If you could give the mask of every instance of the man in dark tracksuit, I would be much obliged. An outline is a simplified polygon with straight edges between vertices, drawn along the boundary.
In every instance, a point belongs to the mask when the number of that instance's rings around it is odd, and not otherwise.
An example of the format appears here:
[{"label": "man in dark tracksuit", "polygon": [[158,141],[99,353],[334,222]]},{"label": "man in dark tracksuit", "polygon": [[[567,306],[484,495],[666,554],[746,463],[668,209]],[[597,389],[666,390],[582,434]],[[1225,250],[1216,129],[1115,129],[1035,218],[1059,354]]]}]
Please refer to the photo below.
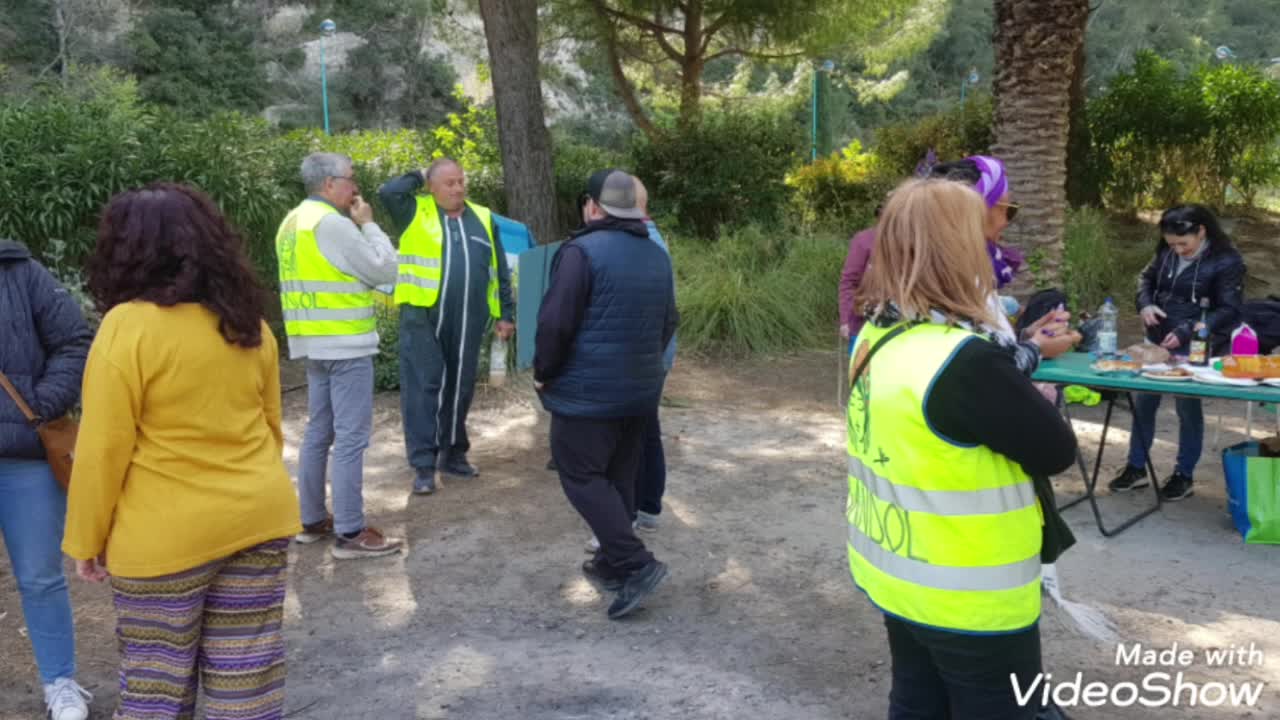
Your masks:
[{"label": "man in dark tracksuit", "polygon": [[[489,209],[465,201],[465,174],[453,160],[439,160],[423,171],[414,171],[384,184],[378,194],[400,232],[400,270],[395,294],[400,316],[399,339],[402,411],[408,460],[415,471],[414,493],[434,493],[436,468],[455,477],[475,477],[478,473],[465,457],[470,447],[465,421],[473,397],[481,344],[491,319],[496,320],[495,333],[507,340],[515,330],[509,267]],[[426,184],[429,196],[418,194]]]},{"label": "man in dark tracksuit", "polygon": [[643,434],[647,418],[656,412],[665,375],[663,351],[674,333],[677,319],[671,264],[667,255],[649,237],[637,200],[636,179],[622,171],[598,171],[589,181],[584,226],[556,254],[550,284],[539,313],[534,364],[535,383],[545,408],[552,413],[551,447],[566,496],[591,528],[601,547],[581,568],[588,577],[617,594],[607,613],[614,620],[634,611],[665,577],[668,568],[648,551],[631,526],[636,509],[636,484],[642,460]]}]

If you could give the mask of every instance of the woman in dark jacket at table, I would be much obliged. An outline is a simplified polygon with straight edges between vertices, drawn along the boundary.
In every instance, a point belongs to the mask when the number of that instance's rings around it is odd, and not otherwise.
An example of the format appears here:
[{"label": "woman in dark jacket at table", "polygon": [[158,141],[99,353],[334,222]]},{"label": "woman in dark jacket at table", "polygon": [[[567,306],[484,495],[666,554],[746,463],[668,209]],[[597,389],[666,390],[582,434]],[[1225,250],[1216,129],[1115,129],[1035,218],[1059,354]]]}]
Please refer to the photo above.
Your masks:
[{"label": "woman in dark jacket at table", "polygon": [[[1165,210],[1160,221],[1161,236],[1153,258],[1140,275],[1137,303],[1149,341],[1160,344],[1174,354],[1185,355],[1201,316],[1200,300],[1209,299],[1207,321],[1212,355],[1223,354],[1240,319],[1246,268],[1242,258],[1210,209],[1197,205],[1184,205]],[[1181,398],[1175,401],[1180,425],[1178,454],[1175,471],[1159,492],[1166,501],[1180,500],[1193,494],[1193,473],[1202,451],[1204,428],[1202,405],[1199,399]],[[1114,492],[1124,492],[1149,485],[1152,480],[1147,473],[1147,459],[1154,433],[1156,415],[1160,402],[1160,395],[1138,395],[1135,422],[1131,435],[1128,468],[1109,484]]]}]

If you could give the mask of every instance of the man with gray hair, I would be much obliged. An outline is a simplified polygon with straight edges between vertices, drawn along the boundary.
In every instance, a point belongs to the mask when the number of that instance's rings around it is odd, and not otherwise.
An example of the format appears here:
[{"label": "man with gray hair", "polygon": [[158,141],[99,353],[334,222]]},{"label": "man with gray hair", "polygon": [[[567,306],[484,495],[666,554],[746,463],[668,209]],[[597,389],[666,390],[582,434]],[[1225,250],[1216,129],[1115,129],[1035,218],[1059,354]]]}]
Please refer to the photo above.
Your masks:
[{"label": "man with gray hair", "polygon": [[434,493],[436,470],[458,478],[472,478],[479,474],[466,458],[470,445],[465,425],[473,397],[481,345],[492,320],[497,336],[508,340],[515,330],[510,275],[497,224],[488,208],[466,200],[466,174],[456,161],[442,157],[422,171],[414,171],[384,184],[378,195],[401,231],[395,301],[399,308],[401,399],[407,457],[415,473],[413,493],[423,495]]},{"label": "man with gray hair", "polygon": [[[398,552],[402,544],[365,523],[363,508],[363,459],[372,433],[373,357],[378,353],[374,287],[395,281],[397,265],[396,252],[387,235],[372,221],[372,207],[361,198],[349,156],[331,153],[315,153],[302,160],[301,173],[308,197],[283,220],[276,239],[282,307],[291,358],[307,360],[309,418],[299,455],[299,494],[304,531],[296,537],[300,544],[314,543],[336,533],[333,555],[340,559],[380,557]],[[333,485],[333,515],[326,512],[326,470]]]}]

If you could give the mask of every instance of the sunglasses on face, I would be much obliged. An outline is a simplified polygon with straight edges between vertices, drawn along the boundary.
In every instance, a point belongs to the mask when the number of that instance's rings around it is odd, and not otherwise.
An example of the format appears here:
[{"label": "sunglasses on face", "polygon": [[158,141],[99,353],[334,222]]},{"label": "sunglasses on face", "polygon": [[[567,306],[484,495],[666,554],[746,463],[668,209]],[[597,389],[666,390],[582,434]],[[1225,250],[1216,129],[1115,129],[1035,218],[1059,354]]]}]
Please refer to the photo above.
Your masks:
[{"label": "sunglasses on face", "polygon": [[1177,220],[1175,221],[1163,221],[1160,225],[1161,232],[1168,235],[1183,236],[1194,234],[1200,226],[1196,223],[1188,220]]},{"label": "sunglasses on face", "polygon": [[1007,221],[1012,222],[1015,218],[1021,208],[1021,206],[1015,203],[1002,202],[996,206],[1005,208],[1006,217]]}]

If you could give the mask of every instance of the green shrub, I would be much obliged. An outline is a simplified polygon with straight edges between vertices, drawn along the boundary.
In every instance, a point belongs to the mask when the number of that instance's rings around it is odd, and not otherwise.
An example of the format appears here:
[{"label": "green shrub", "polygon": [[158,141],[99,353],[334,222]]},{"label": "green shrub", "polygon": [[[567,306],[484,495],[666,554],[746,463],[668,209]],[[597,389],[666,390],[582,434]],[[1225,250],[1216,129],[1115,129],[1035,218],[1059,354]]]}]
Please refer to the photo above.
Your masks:
[{"label": "green shrub", "polygon": [[776,223],[782,217],[787,195],[784,182],[787,171],[793,165],[802,142],[802,128],[794,123],[788,114],[778,109],[738,110],[707,109],[697,127],[684,131],[668,130],[657,141],[639,140],[632,150],[634,170],[649,186],[651,198],[667,206],[682,228],[704,238],[714,238],[723,226],[747,222]]},{"label": "green shrub", "polygon": [[377,313],[377,330],[379,334],[379,352],[374,358],[374,383],[375,391],[382,392],[398,391],[400,386],[399,362],[398,358],[399,340],[398,334],[399,324],[397,306],[388,302],[379,306]]},{"label": "green shrub", "polygon": [[[615,167],[623,167],[627,164],[625,156],[621,153],[579,142],[571,137],[557,134],[553,144],[557,209],[561,227],[576,228],[581,222],[577,206],[577,198],[584,190],[590,174],[598,170]],[[652,210],[657,211],[662,203],[659,198],[652,198]],[[536,238],[539,243],[558,241],[562,238]],[[648,178],[641,176],[647,184],[651,182]]]},{"label": "green shrub", "polygon": [[784,351],[820,346],[834,329],[837,315],[837,286],[846,248],[842,240],[834,236],[805,236],[790,228],[777,229],[751,225],[727,232],[711,244],[672,241],[673,261],[678,277],[678,305],[681,316],[679,332],[681,347],[696,352],[752,353]]},{"label": "green shrub", "polygon": [[914,122],[884,127],[877,132],[875,151],[881,160],[886,173],[900,177],[910,175],[929,151],[933,150],[941,161],[950,161],[976,154],[988,153],[993,142],[993,104],[989,96],[976,95],[960,106],[942,113],[925,117]]},{"label": "green shrub", "polygon": [[1260,186],[1274,180],[1278,169],[1272,146],[1280,130],[1280,86],[1256,68],[1234,64],[1209,65],[1190,75],[1180,75],[1173,64],[1146,50],[1137,56],[1133,70],[1114,77],[1103,94],[1089,104],[1088,115],[1094,142],[1095,165],[1100,169],[1107,201],[1117,208],[1166,207],[1180,202],[1199,201],[1222,207],[1232,184],[1247,198],[1253,198]]},{"label": "green shrub", "polygon": [[863,151],[860,142],[856,141],[840,152],[796,168],[787,176],[786,183],[793,192],[793,201],[799,218],[804,224],[848,232],[853,228],[868,225],[874,220],[874,211],[896,183],[896,179],[884,173],[877,156]]}]

